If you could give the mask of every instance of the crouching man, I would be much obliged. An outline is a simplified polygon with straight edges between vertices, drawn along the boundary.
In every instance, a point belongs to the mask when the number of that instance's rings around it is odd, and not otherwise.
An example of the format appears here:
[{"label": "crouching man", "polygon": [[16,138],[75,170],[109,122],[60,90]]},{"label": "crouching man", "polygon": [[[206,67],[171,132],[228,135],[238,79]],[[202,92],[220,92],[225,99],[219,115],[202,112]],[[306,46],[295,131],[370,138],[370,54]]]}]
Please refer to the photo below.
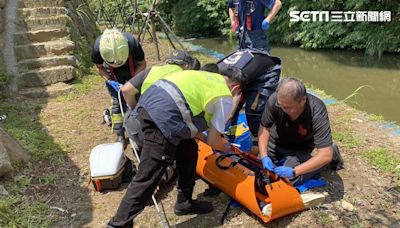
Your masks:
[{"label": "crouching man", "polygon": [[[332,143],[332,138],[327,109],[323,101],[313,95],[307,93],[304,84],[296,78],[289,77],[280,81],[276,91],[268,100],[261,119],[261,126],[259,132],[259,142],[260,158],[264,168],[274,172],[279,176],[289,178],[294,185],[299,185],[314,177],[317,177],[321,171],[328,167],[335,170],[343,168],[343,161],[341,157],[337,146]],[[313,157],[311,154],[315,147],[316,153]],[[285,159],[282,166],[276,165]]]}]

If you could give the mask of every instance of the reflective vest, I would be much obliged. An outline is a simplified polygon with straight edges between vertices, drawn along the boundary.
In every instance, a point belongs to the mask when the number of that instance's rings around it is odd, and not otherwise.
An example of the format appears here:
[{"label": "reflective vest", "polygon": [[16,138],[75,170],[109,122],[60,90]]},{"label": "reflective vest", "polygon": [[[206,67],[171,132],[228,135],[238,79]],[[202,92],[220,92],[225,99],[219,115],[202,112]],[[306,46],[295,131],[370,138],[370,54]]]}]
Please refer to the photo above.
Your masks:
[{"label": "reflective vest", "polygon": [[[193,116],[195,117],[203,113],[208,126],[210,126],[210,123],[212,115],[206,111],[206,107],[209,102],[214,99],[220,97],[232,97],[231,93],[227,85],[225,79],[221,75],[213,73],[201,71],[186,70],[181,72],[177,74],[171,74],[165,77],[164,79],[171,82],[177,86],[184,97],[186,102],[189,106]],[[168,92],[169,89],[162,87]]]},{"label": "reflective vest", "polygon": [[153,66],[149,72],[141,87],[141,94],[142,94],[155,82],[160,79],[162,79],[162,78],[170,73],[174,72],[183,71],[183,70],[180,66],[173,64],[166,64],[168,65],[160,66]]}]

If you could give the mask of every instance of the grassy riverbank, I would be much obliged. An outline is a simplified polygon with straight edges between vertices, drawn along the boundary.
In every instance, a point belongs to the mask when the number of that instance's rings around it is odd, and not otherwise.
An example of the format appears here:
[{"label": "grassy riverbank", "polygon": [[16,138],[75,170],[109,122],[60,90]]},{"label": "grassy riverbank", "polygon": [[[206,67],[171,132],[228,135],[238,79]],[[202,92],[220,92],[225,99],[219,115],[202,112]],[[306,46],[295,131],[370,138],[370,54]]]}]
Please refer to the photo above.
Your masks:
[{"label": "grassy riverbank", "polygon": [[[91,74],[73,82],[75,89],[73,93],[50,99],[1,101],[0,112],[8,115],[7,120],[2,122],[3,127],[25,147],[32,155],[31,163],[21,166],[13,175],[1,178],[1,183],[9,194],[0,198],[0,227],[101,227],[115,212],[126,189],[126,184],[117,190],[104,193],[95,192],[92,186],[87,184],[90,174],[88,164],[90,150],[96,145],[113,141],[114,137],[107,126],[101,124],[102,109],[109,106],[109,98],[102,79],[93,70]],[[334,139],[341,148],[346,165],[346,169],[339,172],[328,172],[323,175],[329,182],[327,186],[319,190],[328,193],[326,201],[320,208],[306,211],[280,219],[270,224],[278,227],[287,226],[298,227],[303,226],[320,227],[326,225],[337,227],[395,226],[399,222],[400,198],[400,139],[379,126],[380,120],[358,111],[342,103],[328,106]],[[206,187],[203,181],[197,180],[194,196],[212,201],[216,210],[211,214],[199,216],[190,215],[178,217],[174,215],[172,210],[175,199],[175,190],[168,189],[159,194],[171,225],[183,227],[206,227],[219,226],[219,220],[229,200],[224,194],[209,200],[200,194]],[[261,227],[262,223],[248,211],[240,208],[233,208],[226,218],[225,226]],[[137,220],[139,227],[153,227],[160,224],[155,210],[153,206],[146,208]],[[158,63],[153,45],[145,44],[146,57],[149,65]],[[194,53],[204,63],[215,61],[207,56]],[[163,59],[171,48],[162,48]]]}]

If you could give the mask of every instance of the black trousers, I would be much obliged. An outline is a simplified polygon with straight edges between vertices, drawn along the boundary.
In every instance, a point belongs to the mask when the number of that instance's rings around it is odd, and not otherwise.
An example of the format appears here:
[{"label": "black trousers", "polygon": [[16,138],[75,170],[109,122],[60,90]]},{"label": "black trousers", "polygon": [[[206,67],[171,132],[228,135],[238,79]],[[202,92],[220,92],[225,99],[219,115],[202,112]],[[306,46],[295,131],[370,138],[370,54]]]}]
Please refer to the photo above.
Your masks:
[{"label": "black trousers", "polygon": [[127,227],[131,228],[133,225],[133,219],[142,211],[149,201],[157,186],[167,166],[176,160],[177,171],[178,179],[177,188],[186,191],[192,191],[195,183],[196,168],[198,153],[197,155],[198,146],[194,139],[183,140],[177,145],[171,144],[162,134],[146,111],[143,108],[139,110],[139,119],[144,136],[143,148],[141,154],[139,167],[138,171],[127,190],[114,217],[108,222],[108,227]]}]

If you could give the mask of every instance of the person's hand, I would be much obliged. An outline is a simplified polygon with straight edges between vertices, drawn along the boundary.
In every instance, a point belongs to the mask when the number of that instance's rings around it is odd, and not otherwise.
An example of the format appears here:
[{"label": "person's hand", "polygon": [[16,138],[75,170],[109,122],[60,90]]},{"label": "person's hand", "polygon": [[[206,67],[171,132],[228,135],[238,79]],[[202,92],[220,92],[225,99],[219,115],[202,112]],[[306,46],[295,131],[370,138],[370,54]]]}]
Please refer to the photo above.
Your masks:
[{"label": "person's hand", "polygon": [[274,170],[276,166],[268,156],[264,156],[261,160],[262,164],[264,169],[266,169],[270,171],[273,171]]},{"label": "person's hand", "polygon": [[264,31],[269,29],[270,25],[269,21],[268,21],[266,17],[262,22],[262,28]]},{"label": "person's hand", "polygon": [[284,166],[279,166],[274,169],[275,174],[281,177],[291,178],[294,177],[294,169],[292,167]]},{"label": "person's hand", "polygon": [[115,81],[111,80],[107,80],[107,84],[108,84],[117,92],[119,91],[121,86],[123,85]]}]

